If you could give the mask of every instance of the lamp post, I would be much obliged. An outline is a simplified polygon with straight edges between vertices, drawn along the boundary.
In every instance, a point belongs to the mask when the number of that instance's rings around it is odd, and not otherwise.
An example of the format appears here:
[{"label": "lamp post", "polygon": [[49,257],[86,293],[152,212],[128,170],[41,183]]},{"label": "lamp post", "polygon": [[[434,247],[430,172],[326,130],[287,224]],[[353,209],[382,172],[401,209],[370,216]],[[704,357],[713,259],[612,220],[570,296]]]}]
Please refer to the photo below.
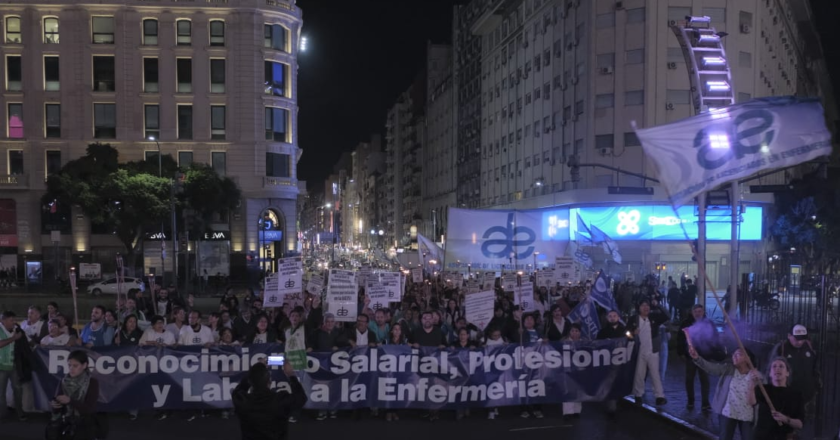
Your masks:
[{"label": "lamp post", "polygon": [[[160,244],[161,250],[161,286],[165,286],[165,241],[164,224],[162,220],[161,225]],[[155,136],[150,136],[147,138],[155,143],[157,148],[158,154],[158,158],[159,178],[162,178],[162,155],[160,145],[158,141]]]},{"label": "lamp post", "polygon": [[537,258],[540,253],[539,251],[535,251],[534,254],[534,272],[536,278],[537,266]]}]

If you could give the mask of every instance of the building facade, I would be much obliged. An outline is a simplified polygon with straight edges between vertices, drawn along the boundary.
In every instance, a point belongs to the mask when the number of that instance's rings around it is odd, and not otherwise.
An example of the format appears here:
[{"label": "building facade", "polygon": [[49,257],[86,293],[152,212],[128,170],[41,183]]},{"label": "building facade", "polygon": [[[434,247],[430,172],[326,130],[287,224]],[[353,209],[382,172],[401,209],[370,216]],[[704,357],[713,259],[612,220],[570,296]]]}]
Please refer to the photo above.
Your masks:
[{"label": "building facade", "polygon": [[[24,255],[30,261],[49,260],[51,249],[58,249],[66,261],[101,262],[104,271],[113,270],[114,253],[125,252],[113,236],[95,233],[86,217],[74,208],[70,225],[54,247],[52,231],[44,226],[40,199],[45,190],[45,178],[67,162],[83,156],[89,143],[108,143],[119,150],[121,161],[156,160],[159,151],[173,156],[182,167],[194,162],[208,163],[218,172],[235,180],[242,190],[242,204],[226,219],[212,225],[222,243],[212,246],[212,261],[201,259],[196,267],[200,271],[230,273],[232,266],[244,269],[247,263],[297,250],[296,207],[298,192],[296,165],[300,155],[297,129],[297,61],[303,12],[292,1],[234,0],[189,3],[160,0],[105,0],[96,2],[46,0],[38,2],[11,1],[0,4],[4,86],[1,112],[7,128],[0,138],[0,198],[8,208],[3,210],[2,252],[21,263]],[[144,271],[155,268],[160,272],[160,242],[145,242]],[[167,258],[165,272],[171,272],[171,255]]]},{"label": "building facade", "polygon": [[[475,0],[457,10],[454,38],[456,49],[455,75],[458,104],[458,203],[460,207],[527,209],[554,206],[628,206],[668,204],[663,190],[645,178],[656,178],[656,172],[632,130],[632,121],[645,128],[690,117],[693,106],[685,57],[670,27],[684,22],[687,16],[709,16],[716,31],[726,33],[724,41],[738,103],[757,97],[789,95],[830,96],[818,41],[806,2],[775,0],[728,2],[724,0],[677,0],[656,2],[643,0]],[[627,267],[647,268],[654,261],[671,261],[675,270],[690,270],[691,257],[687,247],[668,242],[640,242],[626,251]],[[749,185],[741,185],[741,193],[732,195],[744,206],[770,206],[772,194],[750,194]],[[760,177],[754,184],[768,185],[785,183],[811,165]],[[727,243],[711,243],[708,252],[711,268],[728,265]],[[760,240],[740,250],[750,269],[762,261],[763,244]],[[481,117],[476,125],[470,122],[475,99]],[[832,102],[825,105],[829,120],[837,120]],[[476,159],[480,176],[477,187],[472,186]],[[473,126],[480,130],[479,144],[473,146]],[[721,284],[730,280],[721,272]],[[481,67],[471,67],[475,59]]]},{"label": "building facade", "polygon": [[448,208],[457,206],[456,191],[457,187],[456,150],[456,126],[457,110],[455,104],[452,69],[452,49],[447,46],[434,51],[430,49],[427,56],[427,90],[424,145],[422,152],[422,207],[423,223],[422,234],[437,241],[445,234]]}]

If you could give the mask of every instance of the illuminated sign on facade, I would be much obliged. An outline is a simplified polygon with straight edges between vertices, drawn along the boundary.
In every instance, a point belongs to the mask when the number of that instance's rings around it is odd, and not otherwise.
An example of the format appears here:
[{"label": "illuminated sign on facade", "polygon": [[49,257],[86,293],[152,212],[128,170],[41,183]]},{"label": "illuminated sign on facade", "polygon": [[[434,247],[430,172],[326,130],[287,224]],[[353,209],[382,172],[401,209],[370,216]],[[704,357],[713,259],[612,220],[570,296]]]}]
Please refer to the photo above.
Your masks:
[{"label": "illuminated sign on facade", "polygon": [[[614,240],[684,240],[683,225],[690,239],[696,239],[698,235],[698,219],[695,206],[683,206],[678,209],[678,216],[670,205],[640,205],[638,206],[603,207],[593,207],[571,208],[570,215],[569,236],[575,237],[575,231],[586,231],[577,223],[578,213],[587,227],[593,225],[608,235]],[[749,205],[741,215],[740,232],[739,240],[761,240],[763,228],[763,208]],[[707,240],[730,240],[731,232],[729,208],[719,210],[724,214],[715,216],[715,209],[709,209],[707,217]]]}]

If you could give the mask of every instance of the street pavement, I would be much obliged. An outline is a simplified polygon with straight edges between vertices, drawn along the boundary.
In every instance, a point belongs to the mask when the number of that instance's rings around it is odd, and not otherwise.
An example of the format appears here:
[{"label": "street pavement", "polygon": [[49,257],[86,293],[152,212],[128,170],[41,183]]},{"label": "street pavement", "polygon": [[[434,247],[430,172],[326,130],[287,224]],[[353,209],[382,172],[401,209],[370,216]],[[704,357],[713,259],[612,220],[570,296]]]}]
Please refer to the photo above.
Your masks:
[{"label": "street pavement", "polygon": [[[302,420],[290,426],[290,439],[312,438],[316,439],[361,438],[373,435],[377,438],[406,440],[453,439],[509,440],[541,438],[624,440],[689,440],[705,438],[663,420],[634,407],[621,408],[615,420],[606,417],[597,404],[586,404],[581,419],[570,421],[561,420],[559,407],[547,408],[545,419],[521,419],[515,408],[502,408],[500,418],[487,421],[482,410],[475,411],[472,417],[456,422],[453,413],[442,413],[440,421],[430,422],[422,419],[418,413],[403,414],[399,422],[386,422],[383,418],[375,419],[366,414],[361,420],[354,420],[348,412],[341,413],[338,419],[319,422],[305,416]],[[131,440],[202,440],[220,438],[239,439],[238,421],[233,416],[229,421],[214,417],[187,422],[178,416],[162,421],[155,421],[150,413],[141,413],[140,418],[132,423],[124,414],[113,414],[110,419],[110,439]],[[46,418],[42,416],[24,423],[10,422],[0,425],[2,440],[29,440],[43,438]]]}]

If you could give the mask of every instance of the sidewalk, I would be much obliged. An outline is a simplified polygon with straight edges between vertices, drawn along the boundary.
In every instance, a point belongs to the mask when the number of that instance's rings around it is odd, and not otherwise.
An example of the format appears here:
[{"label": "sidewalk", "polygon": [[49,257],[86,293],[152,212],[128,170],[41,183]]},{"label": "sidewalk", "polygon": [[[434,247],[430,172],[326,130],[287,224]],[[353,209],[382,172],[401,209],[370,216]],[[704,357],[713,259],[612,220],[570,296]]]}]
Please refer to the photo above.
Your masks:
[{"label": "sidewalk", "polygon": [[[699,378],[695,380],[695,406],[693,410],[687,410],[687,398],[684,381],[685,373],[685,361],[679,359],[674,350],[669,350],[668,366],[663,384],[667,401],[667,405],[657,406],[653,405],[654,399],[649,379],[645,402],[644,409],[670,422],[696,432],[709,439],[717,439],[719,430],[718,415],[710,412],[701,411]],[[805,440],[814,439],[814,418],[807,418],[805,422],[805,427],[800,433],[800,439]],[[717,376],[710,376],[710,402],[713,398],[718,380]],[[633,397],[629,396],[625,398],[625,404],[633,404]],[[737,433],[735,439],[740,438]]]}]

